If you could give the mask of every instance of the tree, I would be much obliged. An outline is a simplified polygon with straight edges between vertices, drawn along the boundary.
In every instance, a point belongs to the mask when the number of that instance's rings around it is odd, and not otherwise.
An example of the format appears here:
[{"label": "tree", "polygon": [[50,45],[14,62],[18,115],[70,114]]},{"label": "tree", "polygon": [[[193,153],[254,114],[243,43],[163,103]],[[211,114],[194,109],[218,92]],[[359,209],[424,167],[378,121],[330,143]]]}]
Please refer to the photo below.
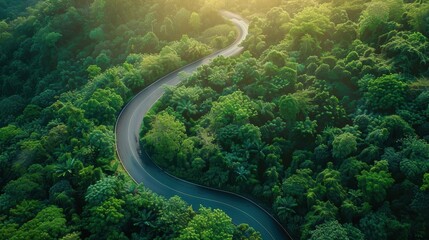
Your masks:
[{"label": "tree", "polygon": [[61,163],[55,166],[55,176],[59,177],[60,178],[68,178],[72,176],[78,172],[83,166],[82,167],[82,162],[79,161],[74,158],[67,157]]},{"label": "tree", "polygon": [[311,211],[308,212],[305,217],[306,221],[305,225],[303,227],[302,237],[306,238],[307,240],[310,236],[310,231],[316,227],[316,226],[326,222],[334,221],[337,217],[338,212],[338,208],[333,204],[329,201],[325,202],[317,200],[313,206],[312,207]]},{"label": "tree", "polygon": [[98,41],[103,41],[105,37],[105,35],[104,31],[102,27],[98,27],[96,28],[95,28],[91,31],[89,35],[90,39]]},{"label": "tree", "polygon": [[16,205],[14,208],[10,209],[10,219],[12,219],[14,223],[21,225],[29,221],[35,217],[45,206],[41,201],[35,200],[23,200],[23,201]]},{"label": "tree", "polygon": [[299,50],[302,58],[305,58],[309,56],[315,55],[322,50],[320,46],[320,43],[313,37],[309,34],[306,34],[302,36],[301,39],[299,46]]},{"label": "tree", "polygon": [[137,37],[131,38],[128,42],[128,52],[131,53],[155,53],[159,51],[159,40],[157,36],[154,32],[148,32],[142,37]]},{"label": "tree", "polygon": [[189,24],[194,32],[198,32],[202,25],[200,17],[198,13],[194,12],[192,12],[189,19]]},{"label": "tree", "polygon": [[89,134],[88,138],[89,142],[89,146],[94,154],[93,156],[96,160],[99,165],[104,166],[101,164],[106,164],[112,160],[114,156],[114,137],[113,132],[103,125],[101,125],[94,128]]},{"label": "tree", "polygon": [[181,100],[177,105],[176,109],[180,114],[184,114],[184,116],[188,118],[192,115],[196,113],[197,113],[197,109],[195,104],[194,104],[189,100]]},{"label": "tree", "polygon": [[119,95],[112,89],[106,88],[108,89],[97,89],[92,95],[90,99],[84,103],[82,107],[85,111],[85,115],[87,118],[91,118],[98,121],[100,124],[104,124],[109,125],[115,121],[117,112],[120,110],[123,104],[123,101],[120,95]]},{"label": "tree", "polygon": [[296,121],[298,114],[301,111],[300,104],[296,98],[292,95],[285,95],[280,98],[279,106],[279,110],[282,117],[284,119],[293,123]]},{"label": "tree", "polygon": [[160,211],[159,214],[158,222],[162,222],[161,226],[156,226],[164,230],[166,234],[170,234],[170,237],[176,236],[175,237],[179,236],[181,230],[187,227],[188,223],[191,221],[195,214],[191,207],[185,202],[177,196],[168,199]]},{"label": "tree", "polygon": [[276,212],[277,215],[282,221],[287,222],[287,219],[294,215],[296,213],[294,209],[294,208],[298,206],[297,202],[296,201],[293,197],[289,196],[288,196],[284,198],[278,197],[275,202],[273,207]]},{"label": "tree", "polygon": [[314,186],[315,182],[311,176],[312,172],[310,169],[299,169],[296,173],[291,176],[283,181],[282,187],[283,191],[286,196],[291,196],[295,198],[299,204],[305,204],[306,202],[306,198],[308,190]]},{"label": "tree", "polygon": [[429,164],[427,160],[429,157],[429,144],[425,141],[421,139],[412,138],[408,138],[403,140],[401,155],[400,170],[407,178],[407,179],[416,184],[419,185],[421,182],[424,174],[429,171]]},{"label": "tree", "polygon": [[400,76],[396,74],[387,75],[374,79],[370,79],[367,84],[367,89],[364,95],[366,104],[372,109],[376,110],[387,111],[392,111],[396,109],[401,106],[405,102],[407,91],[408,90],[407,85]]},{"label": "tree", "polygon": [[427,18],[429,11],[429,5],[427,4],[415,4],[412,10],[408,11],[407,14],[411,15],[411,21],[410,19],[411,25],[412,25],[414,30],[420,32],[426,36],[427,37],[429,37],[429,26],[428,28],[429,19]]},{"label": "tree", "polygon": [[5,147],[9,145],[12,141],[21,136],[25,133],[22,129],[14,125],[8,125],[8,126],[0,128],[0,146]]},{"label": "tree", "polygon": [[339,169],[341,176],[341,181],[343,186],[348,186],[353,187],[357,186],[356,175],[360,174],[364,169],[367,169],[367,164],[352,157],[350,157],[341,162],[340,168]]},{"label": "tree", "polygon": [[331,202],[337,205],[339,205],[342,201],[345,198],[346,194],[345,190],[342,185],[339,171],[333,169],[333,165],[330,161],[324,170],[318,174],[316,179],[317,185],[312,191],[315,192],[318,197],[321,198],[324,196]]},{"label": "tree", "polygon": [[428,54],[429,48],[429,42],[428,38],[419,32],[404,32],[402,31],[395,34],[388,40],[386,44],[382,45],[382,52],[388,57],[392,59],[395,66],[401,72],[414,74],[418,73],[425,72],[429,64],[429,58]]},{"label": "tree", "polygon": [[375,203],[379,203],[383,202],[386,196],[388,188],[395,182],[388,170],[388,163],[386,160],[382,160],[375,163],[373,167],[371,167],[369,171],[365,170],[362,171],[361,174],[356,176],[358,183],[359,188],[361,189],[364,194],[365,198],[369,201]]},{"label": "tree", "polygon": [[336,25],[335,29],[336,29],[334,34],[335,40],[339,41],[342,45],[342,46],[346,46],[350,44],[356,39],[358,34],[357,31],[357,24],[352,21],[347,21],[347,22]]},{"label": "tree", "polygon": [[409,239],[410,231],[410,226],[407,222],[398,221],[392,213],[390,208],[388,204],[386,203],[379,208],[376,212],[371,212],[367,214],[360,220],[359,224],[360,228],[365,235],[365,239],[371,240],[398,239]]},{"label": "tree", "polygon": [[429,189],[429,173],[425,173],[423,177],[423,183],[420,188],[423,191],[428,191]]},{"label": "tree", "polygon": [[235,230],[233,238],[233,240],[262,240],[261,234],[255,230],[247,224],[239,224]]},{"label": "tree", "polygon": [[217,240],[232,239],[234,231],[234,226],[232,223],[231,218],[226,215],[225,213],[218,209],[212,210],[209,208],[200,207],[197,215],[189,222],[187,227],[182,230],[180,236],[176,239],[181,240],[195,240],[193,239]]},{"label": "tree", "polygon": [[332,153],[333,157],[337,158],[338,159],[343,159],[349,156],[350,154],[354,153],[357,149],[357,143],[356,139],[357,139],[353,134],[349,133],[344,133],[335,137],[333,143],[332,142],[333,148]]},{"label": "tree", "polygon": [[66,225],[67,221],[63,212],[62,209],[55,206],[49,206],[38,213],[35,218],[23,224],[14,235],[10,240],[29,239],[41,240],[45,239],[50,240],[58,239],[65,235],[70,231]]},{"label": "tree", "polygon": [[155,152],[155,159],[163,166],[171,166],[177,155],[180,149],[182,143],[186,138],[186,132],[184,124],[178,120],[173,116],[166,112],[162,112],[157,114],[151,124],[151,130],[143,137],[143,141]]},{"label": "tree", "polygon": [[88,231],[92,233],[92,237],[98,239],[103,238],[105,239],[113,234],[119,233],[122,226],[127,220],[125,217],[125,211],[124,209],[125,201],[121,199],[111,197],[104,201],[100,204],[86,209],[86,213],[88,217],[86,220],[88,224],[84,226]]},{"label": "tree", "polygon": [[21,201],[25,199],[43,199],[45,194],[43,174],[43,166],[35,164],[29,167],[29,173],[23,175],[17,179],[10,181],[5,185],[3,189],[4,193],[12,197],[14,199],[8,204],[13,204],[17,202]]},{"label": "tree", "polygon": [[96,65],[90,65],[90,67],[89,65],[87,69],[88,75],[91,79],[92,79],[99,75],[100,74],[102,69]]},{"label": "tree", "polygon": [[311,231],[311,235],[310,240],[349,240],[349,238],[346,229],[336,220],[317,225],[315,230]]},{"label": "tree", "polygon": [[381,124],[381,128],[386,128],[388,131],[389,136],[388,140],[390,140],[390,142],[394,142],[400,139],[407,137],[414,136],[414,129],[404,120],[399,116],[395,115],[390,115],[392,116],[385,116]]},{"label": "tree", "polygon": [[120,181],[115,177],[105,177],[93,184],[94,185],[89,186],[85,195],[85,199],[88,204],[89,207],[96,206],[98,206],[110,198],[120,197],[119,196],[120,194],[123,189],[123,183]]},{"label": "tree", "polygon": [[375,1],[370,3],[366,10],[363,12],[359,20],[359,31],[360,39],[364,40],[371,43],[375,42],[380,35],[386,31],[386,25],[389,19],[389,8],[385,2],[381,1]]},{"label": "tree", "polygon": [[[285,31],[283,27],[282,29],[282,25],[283,25],[289,21],[290,21],[290,17],[288,13],[283,8],[279,7],[272,7],[266,14],[266,20],[264,24],[264,33],[265,33],[270,36],[270,42],[273,43],[277,42],[283,39],[284,37]],[[269,3],[265,2],[264,5],[268,4]]]},{"label": "tree", "polygon": [[241,124],[245,123],[252,117],[256,115],[256,111],[249,97],[244,94],[240,91],[236,91],[226,96],[221,96],[217,102],[213,102],[213,106],[210,112],[210,123],[212,127],[216,129],[229,124]]},{"label": "tree", "polygon": [[317,46],[323,41],[327,38],[329,38],[334,29],[334,24],[330,20],[327,13],[327,9],[323,7],[308,7],[296,14],[294,17],[286,26],[289,30],[289,38],[292,43],[291,47],[294,50],[298,50],[298,48],[301,44],[303,39],[306,41],[305,45],[312,46],[310,49],[317,50]]}]

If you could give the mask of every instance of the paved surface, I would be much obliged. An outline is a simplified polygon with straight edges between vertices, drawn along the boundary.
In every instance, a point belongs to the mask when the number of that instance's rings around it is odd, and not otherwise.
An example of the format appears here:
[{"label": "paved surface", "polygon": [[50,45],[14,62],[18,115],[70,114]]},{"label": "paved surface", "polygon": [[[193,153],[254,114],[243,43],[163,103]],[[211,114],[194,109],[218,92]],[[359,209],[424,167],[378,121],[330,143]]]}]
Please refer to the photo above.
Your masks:
[{"label": "paved surface", "polygon": [[275,240],[286,239],[290,239],[287,233],[277,221],[273,217],[260,207],[254,203],[238,195],[212,189],[187,182],[172,176],[166,173],[154,164],[144,149],[140,149],[139,140],[139,134],[143,118],[153,105],[164,94],[163,85],[175,85],[180,82],[179,73],[184,72],[192,73],[201,65],[210,63],[214,58],[221,55],[227,57],[236,55],[242,51],[240,44],[246,37],[248,33],[248,23],[239,16],[229,12],[223,11],[222,15],[227,18],[235,24],[239,30],[239,35],[236,41],[230,46],[211,55],[175,71],[160,79],[142,91],[134,97],[122,111],[116,123],[116,143],[117,153],[125,169],[132,178],[137,182],[143,184],[154,192],[164,196],[168,198],[177,195],[197,209],[202,205],[206,207],[217,208],[221,209],[229,215],[235,224],[243,223],[247,223],[262,234],[263,239],[271,239]]}]

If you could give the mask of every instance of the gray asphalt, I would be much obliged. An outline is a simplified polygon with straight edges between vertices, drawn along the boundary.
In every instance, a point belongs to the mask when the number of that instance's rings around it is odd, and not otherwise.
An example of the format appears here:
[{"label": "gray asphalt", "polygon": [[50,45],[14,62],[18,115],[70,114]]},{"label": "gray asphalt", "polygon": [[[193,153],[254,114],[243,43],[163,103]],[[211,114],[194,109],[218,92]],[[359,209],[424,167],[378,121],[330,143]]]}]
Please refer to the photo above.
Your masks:
[{"label": "gray asphalt", "polygon": [[227,18],[236,25],[240,33],[236,41],[230,46],[224,49],[175,71],[160,79],[136,95],[123,109],[117,120],[115,132],[116,136],[116,147],[118,156],[125,169],[132,178],[138,183],[142,183],[154,192],[164,196],[168,198],[177,195],[197,209],[202,205],[206,207],[217,208],[222,210],[230,216],[235,224],[243,223],[247,223],[262,234],[263,239],[271,239],[275,240],[286,239],[291,239],[284,228],[266,211],[255,203],[238,195],[197,185],[177,178],[168,174],[154,164],[144,149],[140,149],[139,140],[139,134],[143,118],[153,105],[164,93],[163,85],[177,85],[181,80],[178,74],[182,72],[192,73],[201,65],[210,63],[215,58],[220,55],[227,57],[239,54],[242,50],[240,44],[246,37],[248,33],[248,23],[239,16],[229,12],[223,11],[222,15]]}]

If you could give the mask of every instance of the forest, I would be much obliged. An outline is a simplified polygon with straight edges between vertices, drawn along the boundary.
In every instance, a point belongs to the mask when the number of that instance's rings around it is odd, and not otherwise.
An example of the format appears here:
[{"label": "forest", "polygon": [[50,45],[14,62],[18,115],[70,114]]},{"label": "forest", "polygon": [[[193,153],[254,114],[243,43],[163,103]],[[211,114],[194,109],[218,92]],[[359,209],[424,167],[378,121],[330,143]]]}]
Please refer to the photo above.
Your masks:
[{"label": "forest", "polygon": [[220,210],[196,206],[192,207],[177,197],[167,199],[153,193],[142,185],[137,185],[124,173],[115,154],[113,130],[117,115],[123,106],[134,94],[160,77],[173,70],[227,45],[236,38],[235,28],[221,17],[212,7],[203,1],[153,1],[131,0],[126,1],[106,0],[45,0],[41,1],[21,1],[19,5],[8,1],[1,1],[0,42],[0,104],[2,111],[0,118],[0,239],[68,239],[189,239],[193,237],[209,239],[260,239],[260,235],[246,224],[234,225],[230,217]]},{"label": "forest", "polygon": [[219,57],[193,74],[183,76],[183,83],[176,87],[166,87],[166,92],[144,120],[139,140],[158,165],[175,176],[200,184],[244,195],[257,202],[274,215],[295,239],[327,240],[332,239],[356,240],[429,239],[429,1],[425,0],[133,0],[32,0],[13,1],[0,0],[0,176],[0,239],[22,240],[27,239],[220,239],[249,240],[261,239],[261,235],[245,222],[236,226],[222,210],[190,205],[178,197],[166,198],[153,193],[142,184],[135,184],[122,167],[115,153],[114,127],[119,112],[135,94],[169,72],[227,46],[234,41],[237,34],[234,26],[219,15],[218,10],[226,9],[239,14],[250,21],[249,35],[243,43],[244,53],[234,58]]},{"label": "forest", "polygon": [[177,87],[168,87],[165,95],[145,120],[141,139],[159,165],[179,177],[202,184],[239,193],[251,197],[271,210],[296,239],[429,239],[429,233],[429,79],[429,5],[428,1],[406,2],[397,0],[309,1],[277,1],[277,6],[254,13],[255,9],[249,9],[245,12],[251,20],[250,33],[244,43],[245,52],[237,58],[218,58],[211,65],[202,67],[194,74],[185,79],[185,83]]}]

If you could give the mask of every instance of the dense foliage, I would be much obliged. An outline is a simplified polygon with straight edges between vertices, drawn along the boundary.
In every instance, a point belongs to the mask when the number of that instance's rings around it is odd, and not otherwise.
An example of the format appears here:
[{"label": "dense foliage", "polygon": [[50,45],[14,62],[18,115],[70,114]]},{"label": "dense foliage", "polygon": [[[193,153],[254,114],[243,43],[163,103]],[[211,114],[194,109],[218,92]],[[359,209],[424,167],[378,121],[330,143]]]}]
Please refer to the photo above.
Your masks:
[{"label": "dense foliage", "polygon": [[[0,5],[9,15],[0,21],[0,104],[2,111],[0,119],[0,239],[162,239],[193,239],[197,237],[229,239],[260,239],[260,235],[246,224],[235,226],[227,215],[220,210],[203,208],[194,209],[177,197],[165,199],[134,183],[125,177],[114,152],[114,126],[117,114],[133,94],[167,73],[230,43],[235,37],[235,29],[220,17],[213,7],[202,1],[86,0],[41,0],[24,12],[18,12],[18,5],[1,0]],[[20,17],[14,18],[15,11]]]},{"label": "dense foliage", "polygon": [[[425,1],[377,0],[255,1],[241,5],[249,7],[242,11],[251,18],[250,33],[243,45],[247,52],[234,59],[217,58],[211,65],[202,67],[180,86],[169,89],[144,122],[142,143],[148,148],[159,165],[176,175],[202,184],[250,195],[270,207],[286,228],[298,239],[429,239],[429,79],[429,3]],[[253,8],[260,2],[269,3],[258,9]]]}]

